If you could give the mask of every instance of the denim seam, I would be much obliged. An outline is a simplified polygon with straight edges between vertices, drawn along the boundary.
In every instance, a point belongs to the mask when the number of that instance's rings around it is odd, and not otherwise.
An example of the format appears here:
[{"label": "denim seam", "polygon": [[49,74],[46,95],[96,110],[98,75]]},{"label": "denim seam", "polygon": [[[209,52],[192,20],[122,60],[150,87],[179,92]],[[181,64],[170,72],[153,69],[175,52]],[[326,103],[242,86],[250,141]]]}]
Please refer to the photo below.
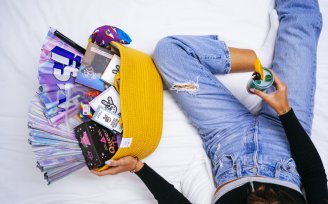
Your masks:
[{"label": "denim seam", "polygon": [[242,174],[241,170],[242,172],[241,168],[242,164],[240,159],[238,156],[238,159],[236,161],[236,166],[237,176],[238,178],[242,176]]},{"label": "denim seam", "polygon": [[222,41],[224,49],[225,61],[226,61],[225,64],[224,73],[227,74],[230,72],[231,68],[231,59],[229,50],[225,42]]},{"label": "denim seam", "polygon": [[[310,126],[305,125],[306,132],[311,136],[311,129],[313,120],[314,102],[314,98],[316,87],[316,76],[317,68],[316,70],[317,64],[317,55],[315,51],[313,61],[314,68],[312,72],[311,79],[314,83],[312,84],[314,84],[311,88],[310,94],[309,97],[310,106],[309,108],[310,110],[306,112],[307,114],[307,121],[309,121],[309,123],[304,123],[309,125]],[[318,32],[320,33],[321,28],[320,26],[321,22],[320,13],[318,20],[314,23],[313,24],[314,29],[313,32]]]},{"label": "denim seam", "polygon": [[255,118],[254,135],[254,139],[253,141],[255,145],[254,155],[253,157],[254,165],[255,165],[257,169],[256,176],[259,172],[258,170],[259,168],[258,160],[259,154],[259,143],[258,136],[259,130],[258,126],[259,126],[258,118]]},{"label": "denim seam", "polygon": [[280,176],[281,166],[281,162],[277,162],[276,166],[275,167],[275,173],[274,178],[277,178],[277,180]]}]

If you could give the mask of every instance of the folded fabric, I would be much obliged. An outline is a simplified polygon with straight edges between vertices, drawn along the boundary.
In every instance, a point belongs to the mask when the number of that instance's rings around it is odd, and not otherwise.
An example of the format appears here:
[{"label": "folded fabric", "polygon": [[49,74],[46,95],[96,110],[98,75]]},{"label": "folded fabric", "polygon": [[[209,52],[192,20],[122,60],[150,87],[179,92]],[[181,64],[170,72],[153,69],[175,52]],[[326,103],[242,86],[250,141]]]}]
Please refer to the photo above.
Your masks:
[{"label": "folded fabric", "polygon": [[90,36],[88,41],[96,44],[100,46],[105,48],[109,48],[110,47],[109,43],[113,41],[118,42],[124,44],[130,44],[131,40],[132,41],[128,34],[119,28],[112,26],[108,25],[104,25],[94,30],[92,34]]}]

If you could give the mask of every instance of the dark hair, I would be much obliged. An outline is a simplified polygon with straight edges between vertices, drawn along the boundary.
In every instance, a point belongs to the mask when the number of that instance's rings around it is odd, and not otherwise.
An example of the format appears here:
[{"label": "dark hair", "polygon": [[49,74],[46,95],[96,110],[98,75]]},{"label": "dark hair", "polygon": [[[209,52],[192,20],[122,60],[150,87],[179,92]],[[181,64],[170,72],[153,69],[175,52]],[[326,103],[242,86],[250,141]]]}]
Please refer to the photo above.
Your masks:
[{"label": "dark hair", "polygon": [[297,200],[287,192],[283,190],[279,189],[280,190],[274,190],[274,189],[270,187],[266,187],[265,185],[260,185],[254,192],[250,192],[247,199],[247,204],[305,204],[305,203],[304,199],[303,201],[298,199]]}]

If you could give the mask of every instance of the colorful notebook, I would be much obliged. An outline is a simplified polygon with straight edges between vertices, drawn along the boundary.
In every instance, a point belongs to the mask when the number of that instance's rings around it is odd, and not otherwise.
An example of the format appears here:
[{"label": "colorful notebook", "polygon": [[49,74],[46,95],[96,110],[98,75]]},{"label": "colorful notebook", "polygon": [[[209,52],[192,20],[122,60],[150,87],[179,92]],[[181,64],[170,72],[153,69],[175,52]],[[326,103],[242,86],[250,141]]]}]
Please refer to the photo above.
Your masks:
[{"label": "colorful notebook", "polygon": [[89,43],[87,47],[86,52],[82,60],[82,65],[81,65],[75,81],[76,82],[97,90],[101,91],[101,92],[105,90],[106,86],[105,82],[101,79],[101,77],[103,73],[109,64],[114,54],[113,52],[109,50],[92,43]]}]

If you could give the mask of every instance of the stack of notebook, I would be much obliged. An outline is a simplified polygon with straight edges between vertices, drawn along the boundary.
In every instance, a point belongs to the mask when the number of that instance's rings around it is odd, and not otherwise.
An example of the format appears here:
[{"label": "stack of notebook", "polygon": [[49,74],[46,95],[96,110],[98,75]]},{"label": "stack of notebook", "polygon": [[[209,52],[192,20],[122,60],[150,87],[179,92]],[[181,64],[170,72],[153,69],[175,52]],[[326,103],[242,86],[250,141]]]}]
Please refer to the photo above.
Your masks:
[{"label": "stack of notebook", "polygon": [[119,95],[114,86],[114,79],[119,70],[120,62],[119,53],[99,46],[90,42],[85,50],[55,29],[50,28],[41,50],[39,65],[39,77],[40,89],[30,103],[28,125],[30,129],[29,142],[36,157],[38,167],[44,174],[44,178],[50,184],[85,166],[91,169],[102,167],[106,161],[110,159],[119,148],[122,137],[122,128],[120,122],[120,108]]}]

